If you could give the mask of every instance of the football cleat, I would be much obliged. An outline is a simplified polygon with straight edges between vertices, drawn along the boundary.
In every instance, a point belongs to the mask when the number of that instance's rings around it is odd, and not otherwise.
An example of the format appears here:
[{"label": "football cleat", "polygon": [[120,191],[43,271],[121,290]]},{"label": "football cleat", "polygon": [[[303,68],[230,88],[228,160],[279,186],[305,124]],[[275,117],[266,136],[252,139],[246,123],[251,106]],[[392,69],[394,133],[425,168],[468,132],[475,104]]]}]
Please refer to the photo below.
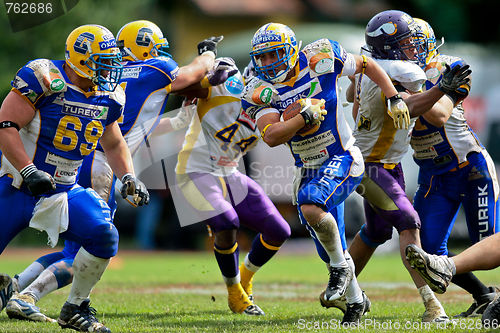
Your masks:
[{"label": "football cleat", "polygon": [[19,294],[15,293],[12,297],[8,302],[6,308],[6,312],[9,318],[14,319],[47,322],[55,322],[57,321],[41,313],[39,308],[35,305],[35,301],[33,297],[29,295]]},{"label": "football cleat", "polygon": [[354,324],[359,324],[362,316],[366,313],[370,311],[371,303],[369,299],[363,291],[362,295],[363,297],[363,301],[359,303],[347,304],[347,309],[342,320],[341,324],[347,324],[345,323]]},{"label": "football cleat", "polygon": [[6,307],[7,303],[14,293],[19,291],[19,289],[16,278],[12,278],[8,275],[3,273],[0,273],[0,312]]},{"label": "football cleat", "polygon": [[329,273],[330,275],[328,284],[324,294],[324,299],[327,301],[332,301],[340,298],[345,295],[345,293],[350,282],[352,280],[353,274],[349,266],[343,267],[335,267],[329,266]]},{"label": "football cleat", "polygon": [[77,331],[88,332],[110,333],[112,332],[95,318],[96,310],[89,306],[91,300],[86,299],[79,305],[72,304],[67,302],[66,301],[61,310],[60,315],[57,321],[61,328],[69,328],[73,329]]},{"label": "football cleat", "polygon": [[347,308],[347,306],[346,297],[344,296],[338,299],[331,301],[327,301],[325,298],[325,291],[322,291],[320,295],[319,299],[322,306],[326,308],[330,308],[333,307],[338,309],[344,313],[346,312]]},{"label": "football cleat", "polygon": [[433,291],[440,294],[444,293],[452,278],[456,271],[454,261],[446,256],[440,256],[428,254],[414,244],[411,244],[406,247],[406,257],[412,268],[414,268],[421,276]]},{"label": "football cleat", "polygon": [[247,294],[243,289],[240,283],[227,286],[228,292],[228,305],[232,312],[241,314],[241,313],[249,315],[264,315],[265,313],[256,305],[249,299]]},{"label": "football cleat", "polygon": [[482,323],[484,328],[498,328],[500,321],[500,297],[498,294],[495,299],[488,305],[484,312],[482,316]]},{"label": "football cleat", "polygon": [[243,311],[243,314],[255,316],[261,315],[265,315],[264,311],[258,306],[255,304],[253,304],[249,306]]},{"label": "football cleat", "polygon": [[484,313],[485,310],[488,306],[500,293],[500,289],[493,287],[489,287],[490,293],[487,293],[480,296],[479,299],[475,300],[472,304],[466,311],[454,316],[454,318],[459,318],[476,317]]},{"label": "football cleat", "polygon": [[248,270],[244,264],[242,262],[239,268],[241,278],[241,282],[240,282],[244,290],[247,294],[250,301],[254,302],[253,291],[253,279],[254,273]]}]

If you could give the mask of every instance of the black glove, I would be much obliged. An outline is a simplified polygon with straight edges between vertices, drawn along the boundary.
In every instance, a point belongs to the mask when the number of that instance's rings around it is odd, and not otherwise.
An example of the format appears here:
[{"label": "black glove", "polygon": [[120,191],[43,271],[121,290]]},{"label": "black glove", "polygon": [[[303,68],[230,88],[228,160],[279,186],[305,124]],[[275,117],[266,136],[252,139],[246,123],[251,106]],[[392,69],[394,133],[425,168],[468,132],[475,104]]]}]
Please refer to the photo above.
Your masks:
[{"label": "black glove", "polygon": [[122,182],[122,186],[120,190],[121,196],[125,199],[128,195],[132,195],[134,203],[138,206],[147,205],[150,197],[146,187],[143,183],[131,174],[127,174],[122,177],[121,182]]},{"label": "black glove", "polygon": [[223,36],[213,37],[214,36],[211,37],[206,39],[198,43],[197,47],[198,49],[198,54],[200,55],[207,51],[212,51],[216,56],[217,54],[217,44],[221,41],[223,40]]},{"label": "black glove", "polygon": [[457,65],[452,68],[446,63],[446,69],[442,76],[441,81],[437,84],[439,89],[446,94],[451,95],[461,86],[468,83],[470,79],[467,77],[471,74],[470,65]]},{"label": "black glove", "polygon": [[20,173],[30,192],[35,196],[37,196],[56,189],[56,185],[54,180],[49,174],[44,171],[37,169],[35,165],[32,163],[20,170]]},{"label": "black glove", "polygon": [[237,68],[233,59],[225,57],[215,59],[215,64],[213,69],[207,73],[207,77],[209,82],[211,86],[216,86],[223,83],[230,77],[234,75],[238,72],[238,68]]}]

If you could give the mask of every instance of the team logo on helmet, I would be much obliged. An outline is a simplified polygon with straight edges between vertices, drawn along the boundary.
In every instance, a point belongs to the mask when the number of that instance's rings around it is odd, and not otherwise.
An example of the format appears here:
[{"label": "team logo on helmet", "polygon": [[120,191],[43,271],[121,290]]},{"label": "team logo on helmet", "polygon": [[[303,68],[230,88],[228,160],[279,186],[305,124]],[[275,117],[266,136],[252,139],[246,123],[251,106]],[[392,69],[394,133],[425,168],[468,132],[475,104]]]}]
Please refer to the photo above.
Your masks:
[{"label": "team logo on helmet", "polygon": [[136,39],[136,44],[140,46],[149,46],[149,45],[151,41],[149,37],[148,38],[148,34],[152,36],[153,32],[150,28],[145,27],[138,29],[138,33]]},{"label": "team logo on helmet", "polygon": [[89,50],[88,49],[88,45],[92,43],[94,41],[95,37],[94,35],[88,32],[84,32],[78,36],[73,47],[75,52],[77,52],[85,55]]},{"label": "team logo on helmet", "polygon": [[383,24],[378,28],[372,32],[366,32],[367,35],[371,37],[376,37],[380,36],[384,34],[390,35],[394,35],[397,31],[397,25],[392,22],[388,22]]}]

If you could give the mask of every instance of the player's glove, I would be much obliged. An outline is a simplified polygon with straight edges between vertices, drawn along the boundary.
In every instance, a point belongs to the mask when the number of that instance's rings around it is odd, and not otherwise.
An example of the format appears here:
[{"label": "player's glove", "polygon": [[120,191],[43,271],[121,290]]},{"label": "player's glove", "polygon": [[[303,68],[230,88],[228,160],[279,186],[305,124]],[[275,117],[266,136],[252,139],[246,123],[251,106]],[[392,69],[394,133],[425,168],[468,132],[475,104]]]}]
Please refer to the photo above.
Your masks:
[{"label": "player's glove", "polygon": [[204,52],[211,51],[213,52],[216,57],[217,53],[217,44],[221,41],[223,40],[223,36],[214,37],[212,36],[198,43],[197,47],[198,49],[198,54],[200,55],[204,53]]},{"label": "player's glove", "polygon": [[471,73],[470,66],[468,65],[456,65],[452,68],[447,64],[445,64],[446,68],[442,75],[442,78],[438,84],[438,88],[443,92],[448,95],[453,95],[462,85],[466,85],[469,81],[468,77]]},{"label": "player's glove", "polygon": [[408,129],[410,122],[410,117],[408,108],[406,104],[400,95],[401,94],[397,94],[388,99],[388,113],[394,121],[394,127],[398,129]]},{"label": "player's glove", "polygon": [[51,175],[41,170],[37,169],[35,165],[32,163],[20,170],[20,173],[30,192],[35,196],[37,196],[56,189],[56,185],[54,180]]},{"label": "player's glove", "polygon": [[239,71],[233,59],[228,57],[222,57],[215,60],[214,68],[208,72],[206,76],[210,85],[215,86],[223,83],[230,77],[234,75]]},{"label": "player's glove", "polygon": [[170,118],[170,122],[171,126],[174,131],[187,127],[190,123],[193,116],[196,110],[196,104],[187,104],[183,103],[183,105],[180,109],[178,113],[175,117]]},{"label": "player's glove", "polygon": [[321,102],[313,105],[310,98],[305,98],[300,100],[302,107],[300,113],[304,119],[306,125],[316,125],[321,123],[325,118],[327,114],[327,110],[325,108],[325,100],[321,98]]},{"label": "player's glove", "polygon": [[147,205],[150,197],[145,185],[139,180],[131,174],[129,173],[123,176],[121,180],[122,186],[120,190],[121,196],[125,199],[128,195],[132,195],[134,203],[138,206]]}]

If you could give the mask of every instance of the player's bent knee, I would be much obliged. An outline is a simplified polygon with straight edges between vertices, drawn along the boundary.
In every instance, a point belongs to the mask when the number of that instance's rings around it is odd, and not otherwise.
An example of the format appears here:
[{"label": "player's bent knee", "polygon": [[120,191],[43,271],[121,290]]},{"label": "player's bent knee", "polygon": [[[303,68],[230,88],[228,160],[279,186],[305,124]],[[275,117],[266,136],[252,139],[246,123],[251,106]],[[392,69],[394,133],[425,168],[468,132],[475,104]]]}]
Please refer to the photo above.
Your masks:
[{"label": "player's bent knee", "polygon": [[316,224],[321,220],[321,216],[324,211],[323,209],[313,204],[304,204],[300,206],[300,208],[304,217],[309,224]]},{"label": "player's bent knee", "polygon": [[112,257],[116,255],[118,249],[118,245],[119,237],[118,231],[114,225],[110,223],[102,223],[95,227],[91,234],[94,235],[92,242],[88,245],[84,247],[89,253],[97,257],[106,259]]}]

